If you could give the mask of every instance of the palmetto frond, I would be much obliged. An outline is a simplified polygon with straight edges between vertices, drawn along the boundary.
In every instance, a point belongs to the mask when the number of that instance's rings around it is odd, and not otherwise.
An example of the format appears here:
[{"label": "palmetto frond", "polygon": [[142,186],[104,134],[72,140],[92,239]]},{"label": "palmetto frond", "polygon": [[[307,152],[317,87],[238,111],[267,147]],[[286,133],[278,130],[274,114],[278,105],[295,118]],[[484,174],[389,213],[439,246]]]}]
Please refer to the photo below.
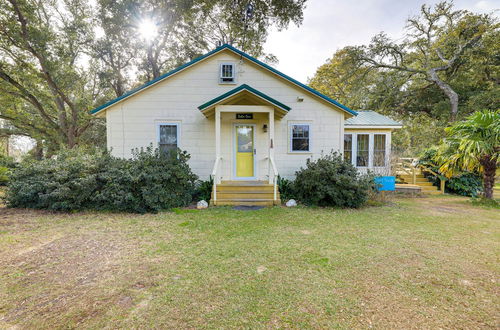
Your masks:
[{"label": "palmetto frond", "polygon": [[458,171],[463,170],[484,172],[482,161],[486,158],[497,163],[499,162],[500,144],[500,111],[489,111],[485,110],[476,112],[470,116],[464,121],[458,123],[446,129],[449,138],[445,140],[438,153],[437,157],[442,165],[440,171],[449,177]]}]

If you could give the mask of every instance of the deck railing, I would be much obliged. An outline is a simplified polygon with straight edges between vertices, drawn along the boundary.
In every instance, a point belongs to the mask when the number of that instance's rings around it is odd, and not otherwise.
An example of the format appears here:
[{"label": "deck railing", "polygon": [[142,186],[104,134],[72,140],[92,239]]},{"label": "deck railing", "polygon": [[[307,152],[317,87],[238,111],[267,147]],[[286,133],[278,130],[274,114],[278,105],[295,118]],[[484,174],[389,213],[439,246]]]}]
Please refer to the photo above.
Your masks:
[{"label": "deck railing", "polygon": [[415,185],[417,181],[416,180],[417,173],[418,171],[422,172],[426,172],[431,174],[439,178],[440,182],[440,189],[442,194],[444,194],[445,188],[446,177],[442,175],[437,173],[430,168],[426,166],[418,164],[418,158],[399,158],[399,162],[396,165],[396,174],[404,173],[412,177],[412,181],[411,183]]}]

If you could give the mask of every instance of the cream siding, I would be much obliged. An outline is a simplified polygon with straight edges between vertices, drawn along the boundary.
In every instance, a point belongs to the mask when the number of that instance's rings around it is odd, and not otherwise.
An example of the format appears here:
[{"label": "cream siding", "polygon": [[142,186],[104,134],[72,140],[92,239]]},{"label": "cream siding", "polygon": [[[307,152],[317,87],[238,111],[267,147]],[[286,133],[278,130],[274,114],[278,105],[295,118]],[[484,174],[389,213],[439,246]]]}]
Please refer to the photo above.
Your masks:
[{"label": "cream siding", "polygon": [[[343,144],[343,131],[344,111],[336,109],[325,102],[253,63],[246,60],[240,63],[240,57],[229,51],[223,51],[149,88],[112,106],[106,111],[108,148],[112,149],[112,154],[121,157],[131,157],[131,149],[152,145],[157,146],[157,132],[156,125],[161,122],[179,122],[181,126],[180,148],[191,154],[190,166],[201,179],[208,179],[215,161],[215,117],[206,118],[196,107],[242,84],[246,84],[293,108],[285,117],[275,120],[275,161],[281,176],[290,177],[303,165],[308,157],[316,158],[331,151],[341,151]],[[221,118],[222,150],[221,174],[223,180],[232,179],[233,167],[234,133],[234,123],[256,123],[257,174],[259,179],[266,180],[268,173],[268,150],[269,144],[268,133],[264,133],[262,127],[265,123],[269,126],[267,113],[254,114],[254,119],[237,121],[234,113],[223,113]],[[311,125],[311,153],[305,154],[289,153],[289,122],[308,121]],[[219,63],[227,61],[236,63],[236,74],[237,84],[219,84]],[[298,102],[297,97],[303,98],[303,102]]]}]

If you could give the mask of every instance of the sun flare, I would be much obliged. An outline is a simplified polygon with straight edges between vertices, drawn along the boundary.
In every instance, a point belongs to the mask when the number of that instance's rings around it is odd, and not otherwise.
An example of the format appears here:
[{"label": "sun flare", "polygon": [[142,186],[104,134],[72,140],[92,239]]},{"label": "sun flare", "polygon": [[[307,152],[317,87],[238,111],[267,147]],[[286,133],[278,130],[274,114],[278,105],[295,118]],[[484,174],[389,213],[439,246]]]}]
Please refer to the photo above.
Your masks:
[{"label": "sun flare", "polygon": [[146,40],[147,41],[151,40],[155,38],[158,32],[158,31],[157,27],[155,23],[149,19],[143,19],[139,25],[139,32],[142,38]]}]

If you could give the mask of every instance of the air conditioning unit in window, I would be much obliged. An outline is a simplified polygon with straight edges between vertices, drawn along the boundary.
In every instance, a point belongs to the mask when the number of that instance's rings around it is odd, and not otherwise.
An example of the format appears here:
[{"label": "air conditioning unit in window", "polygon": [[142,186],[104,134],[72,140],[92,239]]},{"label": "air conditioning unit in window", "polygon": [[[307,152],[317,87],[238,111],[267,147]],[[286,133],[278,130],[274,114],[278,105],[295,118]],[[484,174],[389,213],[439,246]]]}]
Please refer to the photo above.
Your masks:
[{"label": "air conditioning unit in window", "polygon": [[220,66],[220,77],[219,82],[224,84],[225,83],[235,83],[235,65],[231,63],[222,63]]}]

